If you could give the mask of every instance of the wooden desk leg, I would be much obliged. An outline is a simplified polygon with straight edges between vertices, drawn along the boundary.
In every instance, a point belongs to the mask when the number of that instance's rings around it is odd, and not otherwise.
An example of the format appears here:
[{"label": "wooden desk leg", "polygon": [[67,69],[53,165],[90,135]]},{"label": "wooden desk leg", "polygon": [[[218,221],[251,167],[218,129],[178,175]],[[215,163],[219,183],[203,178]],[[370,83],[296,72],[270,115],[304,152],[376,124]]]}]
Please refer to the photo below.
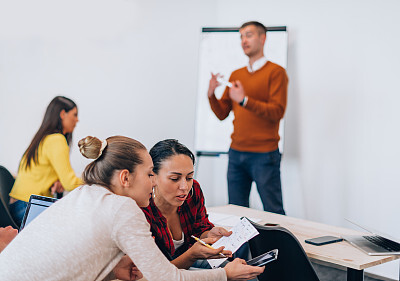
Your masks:
[{"label": "wooden desk leg", "polygon": [[364,270],[356,270],[351,268],[347,268],[347,281],[363,281],[364,279]]}]

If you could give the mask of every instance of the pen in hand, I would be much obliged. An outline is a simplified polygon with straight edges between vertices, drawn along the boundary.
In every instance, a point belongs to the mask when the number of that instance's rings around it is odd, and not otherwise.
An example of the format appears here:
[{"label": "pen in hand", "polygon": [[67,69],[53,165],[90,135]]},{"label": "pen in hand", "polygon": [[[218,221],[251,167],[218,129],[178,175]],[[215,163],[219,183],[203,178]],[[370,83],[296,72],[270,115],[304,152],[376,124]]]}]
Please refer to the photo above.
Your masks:
[{"label": "pen in hand", "polygon": [[[214,250],[216,249],[214,248],[210,245],[206,243],[202,240],[198,238],[193,235],[191,235],[191,237],[201,244],[211,249],[215,249]],[[225,258],[227,258],[224,254],[220,253],[218,254]]]}]

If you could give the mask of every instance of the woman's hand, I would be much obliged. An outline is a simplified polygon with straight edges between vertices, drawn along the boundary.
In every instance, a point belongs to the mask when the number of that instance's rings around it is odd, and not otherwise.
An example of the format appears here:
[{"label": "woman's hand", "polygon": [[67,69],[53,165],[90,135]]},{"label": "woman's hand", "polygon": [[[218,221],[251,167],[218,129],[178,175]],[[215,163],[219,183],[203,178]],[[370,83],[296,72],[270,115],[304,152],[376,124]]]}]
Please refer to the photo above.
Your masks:
[{"label": "woman's hand", "polygon": [[61,183],[59,182],[61,181],[56,181],[50,188],[50,190],[52,194],[59,193],[65,192],[64,191],[64,189]]},{"label": "woman's hand", "polygon": [[142,274],[132,261],[127,255],[124,255],[118,263],[113,270],[115,277],[121,280],[127,280],[131,281],[136,280],[143,278]]},{"label": "woman's hand", "polygon": [[[220,247],[216,249],[211,249],[203,245],[199,242],[196,242],[195,244],[181,255],[170,262],[178,268],[183,269],[188,269],[195,262],[200,259],[219,258],[224,258],[219,253],[223,254],[227,257],[231,257],[233,252],[225,250],[223,251],[224,247]],[[212,238],[206,238],[202,239],[205,243],[211,244],[213,243],[218,239]]]},{"label": "woman's hand", "polygon": [[248,280],[253,279],[264,271],[265,267],[265,266],[260,267],[247,265],[245,261],[241,259],[237,258],[235,260],[227,264],[224,268],[226,272],[227,278],[228,281],[236,281]]},{"label": "woman's hand", "polygon": [[[199,242],[197,242],[187,251],[191,254],[190,255],[192,261],[195,261],[199,259],[208,259],[222,258],[224,257],[219,254],[220,253],[224,254],[227,258],[232,256],[232,252],[227,250],[223,250],[225,246],[222,246],[216,249],[211,249],[203,245]],[[218,239],[214,238],[204,238],[206,239],[201,239],[208,244],[212,244],[213,243]]]},{"label": "woman's hand", "polygon": [[0,252],[13,240],[18,233],[18,230],[11,227],[12,226],[8,226],[4,228],[2,227],[0,227]]},{"label": "woman's hand", "polygon": [[227,231],[225,228],[221,227],[214,227],[208,232],[207,237],[210,238],[216,238],[217,240],[221,238],[223,236],[230,236],[232,233],[232,231]]}]

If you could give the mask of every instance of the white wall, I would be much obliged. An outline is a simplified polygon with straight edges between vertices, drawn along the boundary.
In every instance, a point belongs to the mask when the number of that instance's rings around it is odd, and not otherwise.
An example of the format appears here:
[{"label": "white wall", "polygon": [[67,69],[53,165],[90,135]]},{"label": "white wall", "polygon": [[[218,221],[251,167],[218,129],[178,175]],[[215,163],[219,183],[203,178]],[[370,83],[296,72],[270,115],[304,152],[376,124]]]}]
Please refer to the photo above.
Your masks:
[{"label": "white wall", "polygon": [[[106,136],[120,134],[136,138],[149,147],[162,138],[175,137],[192,148],[194,140],[195,97],[197,86],[197,59],[200,28],[204,26],[237,26],[248,20],[259,20],[268,26],[287,25],[289,33],[289,52],[288,71],[290,79],[289,102],[286,118],[285,153],[282,165],[282,175],[285,206],[289,215],[349,227],[342,219],[348,217],[400,236],[400,227],[398,223],[400,184],[398,177],[400,132],[395,125],[400,118],[400,112],[397,108],[400,101],[398,78],[400,74],[399,2],[394,0],[317,1],[225,0],[211,1],[130,1],[126,0],[14,1],[0,0],[0,163],[15,173],[21,156],[39,125],[46,106],[53,96],[60,94],[73,98],[78,103],[80,122],[75,132],[72,162],[78,174],[87,162],[77,153],[76,142],[86,135]],[[222,159],[219,164],[206,173],[200,166],[199,176],[212,204],[227,199],[221,192],[212,195],[226,183]],[[370,270],[391,278],[398,276],[398,261]]]},{"label": "white wall", "polygon": [[[300,179],[296,187],[283,185],[284,189],[301,189],[306,218],[335,225],[349,226],[342,218],[348,217],[400,237],[399,212],[400,181],[398,177],[400,149],[398,145],[400,136],[396,123],[400,118],[400,112],[397,108],[400,101],[399,88],[400,38],[397,34],[400,23],[397,11],[400,7],[399,1],[288,1],[246,1],[246,6],[240,1],[218,1],[218,25],[231,25],[251,19],[261,20],[266,26],[287,25],[289,32],[289,56],[288,69],[290,80],[289,105],[286,118],[285,155],[282,165],[284,170],[289,158],[291,165],[297,163]],[[398,280],[398,261],[369,270]],[[284,190],[286,208],[289,200],[293,202],[294,198]],[[283,174],[284,181],[294,175]],[[289,215],[298,216],[288,210]]]},{"label": "white wall", "polygon": [[39,126],[46,106],[55,95],[63,95],[73,98],[78,105],[80,122],[74,133],[75,144],[72,154],[72,160],[77,171],[82,171],[85,164],[75,146],[79,139],[88,135],[105,137],[116,134],[126,135],[140,140],[149,147],[162,138],[174,137],[189,145],[193,144],[195,98],[197,75],[197,60],[199,32],[213,14],[208,11],[207,2],[189,3],[182,1],[100,1],[94,0],[74,1],[0,1],[0,99],[1,121],[0,159],[11,171],[16,172],[20,157]]}]

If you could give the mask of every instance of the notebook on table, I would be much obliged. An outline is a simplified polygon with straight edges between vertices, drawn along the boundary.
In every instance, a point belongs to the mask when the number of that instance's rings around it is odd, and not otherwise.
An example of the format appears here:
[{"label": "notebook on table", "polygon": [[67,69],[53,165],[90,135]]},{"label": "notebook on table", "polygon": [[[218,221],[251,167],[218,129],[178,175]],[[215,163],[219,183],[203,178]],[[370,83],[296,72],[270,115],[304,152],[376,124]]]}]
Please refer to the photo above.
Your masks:
[{"label": "notebook on table", "polygon": [[350,220],[346,219],[346,220],[355,225],[365,230],[371,234],[367,235],[343,235],[342,238],[369,255],[373,256],[376,255],[400,255],[400,239],[393,237],[389,235],[373,229],[368,227],[362,226]]},{"label": "notebook on table", "polygon": [[24,215],[19,231],[20,231],[35,218],[41,213],[55,202],[58,200],[50,197],[46,197],[37,195],[31,195],[26,209]]}]

